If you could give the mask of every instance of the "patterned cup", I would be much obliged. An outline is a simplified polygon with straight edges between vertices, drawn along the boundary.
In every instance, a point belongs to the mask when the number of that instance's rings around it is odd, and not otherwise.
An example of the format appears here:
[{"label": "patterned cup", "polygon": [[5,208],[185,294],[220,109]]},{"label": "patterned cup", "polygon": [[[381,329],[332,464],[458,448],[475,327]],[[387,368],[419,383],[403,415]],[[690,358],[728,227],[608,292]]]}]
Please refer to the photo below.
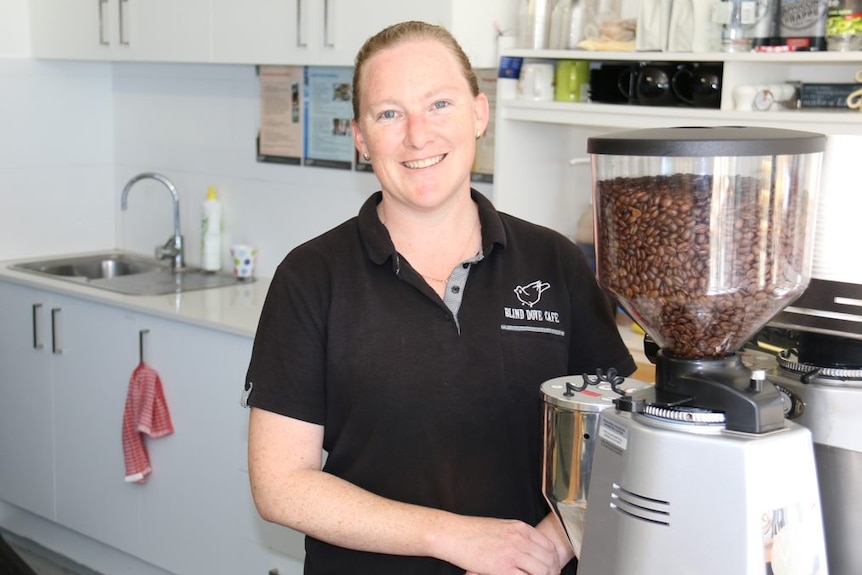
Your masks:
[{"label": "patterned cup", "polygon": [[232,246],[230,250],[233,264],[233,271],[236,278],[243,279],[253,278],[255,263],[257,253],[257,248],[247,245],[240,244]]}]

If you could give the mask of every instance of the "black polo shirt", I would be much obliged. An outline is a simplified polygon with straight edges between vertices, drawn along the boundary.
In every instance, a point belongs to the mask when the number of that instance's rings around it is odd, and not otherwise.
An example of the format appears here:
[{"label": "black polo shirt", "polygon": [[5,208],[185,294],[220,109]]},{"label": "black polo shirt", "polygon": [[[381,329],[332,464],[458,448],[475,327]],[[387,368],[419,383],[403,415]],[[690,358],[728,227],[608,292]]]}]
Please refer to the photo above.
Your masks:
[{"label": "black polo shirt", "polygon": [[[460,297],[457,323],[451,310],[397,252],[375,211],[382,194],[370,196],[356,217],[291,251],[276,270],[262,313],[247,378],[250,405],[325,426],[326,471],[386,498],[472,515],[519,519],[534,525],[549,512],[541,491],[542,425],[541,383],[555,376],[613,368],[626,375],[636,368],[616,329],[610,308],[579,248],[561,234],[496,211],[485,197],[473,190],[481,221],[483,257],[470,266]],[[349,551],[307,537],[306,574],[460,574],[464,571],[433,559],[390,556]]]}]

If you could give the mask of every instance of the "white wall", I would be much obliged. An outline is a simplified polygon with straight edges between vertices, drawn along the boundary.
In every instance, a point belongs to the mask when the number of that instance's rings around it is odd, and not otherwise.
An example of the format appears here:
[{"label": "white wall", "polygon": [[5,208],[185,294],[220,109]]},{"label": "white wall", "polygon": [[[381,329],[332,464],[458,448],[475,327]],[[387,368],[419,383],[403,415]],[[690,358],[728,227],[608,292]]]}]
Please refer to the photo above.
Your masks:
[{"label": "white wall", "polygon": [[[209,186],[215,186],[223,204],[225,249],[232,243],[248,243],[259,247],[259,272],[269,276],[290,248],[354,216],[368,195],[379,188],[374,175],[331,169],[257,163],[255,143],[259,124],[259,84],[253,66],[116,63],[113,70],[115,177],[114,183],[118,222],[117,246],[145,253],[169,238],[173,225],[169,191],[158,182],[140,181],[130,192],[127,212],[119,211],[119,193],[129,178],[142,171],[158,171],[175,183],[181,195],[181,217],[188,261],[194,265],[200,262],[200,209]],[[222,261],[228,266],[227,248]]]},{"label": "white wall", "polygon": [[62,252],[102,249],[114,245],[115,223],[109,190],[113,180],[112,72],[109,63],[57,63],[15,58],[0,58],[0,259],[45,255]]}]

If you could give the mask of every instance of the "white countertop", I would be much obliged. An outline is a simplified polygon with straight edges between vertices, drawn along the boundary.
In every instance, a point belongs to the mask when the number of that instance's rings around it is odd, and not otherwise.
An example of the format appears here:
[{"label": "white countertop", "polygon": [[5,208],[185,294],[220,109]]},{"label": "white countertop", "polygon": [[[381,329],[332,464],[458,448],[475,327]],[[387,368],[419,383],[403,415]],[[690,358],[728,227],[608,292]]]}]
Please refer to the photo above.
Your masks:
[{"label": "white countertop", "polygon": [[105,304],[223,331],[246,337],[254,337],[265,297],[270,284],[270,278],[257,278],[252,282],[239,282],[232,286],[189,291],[182,293],[151,296],[127,295],[27,272],[10,269],[9,265],[40,259],[54,259],[65,255],[59,253],[57,256],[0,261],[0,280],[11,282]]}]

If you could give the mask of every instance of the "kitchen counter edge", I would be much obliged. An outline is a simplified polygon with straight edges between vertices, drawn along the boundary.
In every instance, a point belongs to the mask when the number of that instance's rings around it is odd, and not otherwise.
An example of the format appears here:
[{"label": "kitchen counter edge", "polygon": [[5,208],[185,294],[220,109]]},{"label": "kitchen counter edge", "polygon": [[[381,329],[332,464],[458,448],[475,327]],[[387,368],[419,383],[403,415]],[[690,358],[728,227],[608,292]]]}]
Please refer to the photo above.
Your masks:
[{"label": "kitchen counter edge", "polygon": [[221,331],[245,337],[254,337],[262,308],[270,283],[270,278],[259,277],[252,282],[239,282],[231,286],[189,291],[181,293],[149,296],[127,295],[63,280],[50,278],[9,268],[14,264],[28,260],[0,260],[0,280],[116,307]]}]

